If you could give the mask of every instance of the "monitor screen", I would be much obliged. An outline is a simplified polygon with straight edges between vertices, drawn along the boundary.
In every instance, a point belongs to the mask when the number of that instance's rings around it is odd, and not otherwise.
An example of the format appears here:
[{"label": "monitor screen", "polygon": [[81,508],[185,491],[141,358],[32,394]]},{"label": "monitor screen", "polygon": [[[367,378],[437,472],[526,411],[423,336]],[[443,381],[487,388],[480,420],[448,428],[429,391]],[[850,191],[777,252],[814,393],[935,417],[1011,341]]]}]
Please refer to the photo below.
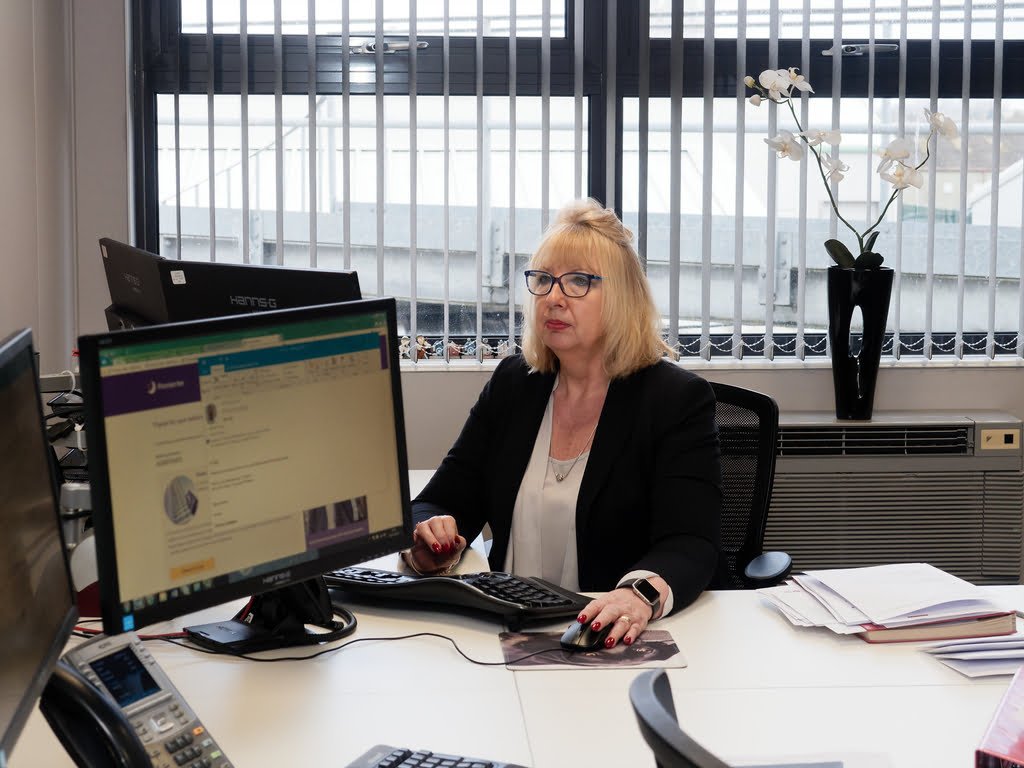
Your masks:
[{"label": "monitor screen", "polygon": [[102,619],[105,633],[122,632],[229,600],[298,582],[408,546],[412,531],[394,299],[378,299],[167,325],[79,338]]},{"label": "monitor screen", "polygon": [[357,300],[361,298],[357,274],[353,271],[339,271],[250,264],[172,260],[108,238],[99,240],[104,269],[112,304],[106,309],[107,323],[110,330],[231,315]]},{"label": "monitor screen", "polygon": [[58,510],[51,471],[49,446],[45,439],[31,336],[26,330],[0,342],[0,474],[0,606],[0,765],[5,765],[11,749],[41,693],[78,617],[61,534]]}]

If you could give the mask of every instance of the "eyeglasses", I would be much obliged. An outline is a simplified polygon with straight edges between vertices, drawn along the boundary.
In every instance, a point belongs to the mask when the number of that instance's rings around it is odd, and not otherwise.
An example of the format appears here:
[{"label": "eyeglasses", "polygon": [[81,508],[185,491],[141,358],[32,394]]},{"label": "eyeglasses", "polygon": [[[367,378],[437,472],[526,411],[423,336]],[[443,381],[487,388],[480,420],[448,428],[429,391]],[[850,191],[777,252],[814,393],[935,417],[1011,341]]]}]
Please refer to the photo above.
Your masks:
[{"label": "eyeglasses", "polygon": [[589,292],[593,282],[602,280],[602,276],[580,272],[568,272],[559,276],[555,276],[545,271],[537,270],[526,270],[525,274],[527,287],[530,293],[537,296],[544,296],[549,294],[556,283],[564,295],[573,298],[581,298]]}]

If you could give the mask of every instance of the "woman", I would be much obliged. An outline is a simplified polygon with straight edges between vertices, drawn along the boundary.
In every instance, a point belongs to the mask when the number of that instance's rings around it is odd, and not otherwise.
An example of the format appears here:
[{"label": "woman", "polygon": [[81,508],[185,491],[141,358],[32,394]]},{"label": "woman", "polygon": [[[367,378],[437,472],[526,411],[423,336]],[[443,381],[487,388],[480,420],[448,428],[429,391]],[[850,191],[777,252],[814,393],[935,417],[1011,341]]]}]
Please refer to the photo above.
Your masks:
[{"label": "woman", "polygon": [[420,573],[447,571],[457,563],[466,544],[488,523],[494,535],[489,557],[491,569],[544,578],[574,591],[606,591],[586,606],[577,619],[597,629],[615,623],[604,645],[632,644],[651,620],[691,603],[709,583],[716,565],[719,536],[720,481],[713,392],[706,382],[663,357],[674,353],[659,336],[659,318],[629,232],[612,212],[591,199],[566,205],[546,234],[525,272],[530,295],[524,303],[523,354],[503,359],[478,398],[456,443],[414,504],[414,547],[402,554],[408,566]]}]

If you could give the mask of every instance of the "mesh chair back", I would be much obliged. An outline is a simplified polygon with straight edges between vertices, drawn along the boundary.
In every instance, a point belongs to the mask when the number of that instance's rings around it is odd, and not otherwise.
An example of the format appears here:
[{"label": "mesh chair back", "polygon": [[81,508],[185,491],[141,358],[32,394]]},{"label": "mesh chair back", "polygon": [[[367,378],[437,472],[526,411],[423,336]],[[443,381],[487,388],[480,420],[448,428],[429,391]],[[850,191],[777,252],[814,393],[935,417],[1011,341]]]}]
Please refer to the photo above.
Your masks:
[{"label": "mesh chair back", "polygon": [[742,575],[746,564],[762,552],[764,533],[774,477],[779,416],[778,406],[770,395],[730,385],[711,382],[716,398],[716,418],[719,434],[722,478],[721,549],[716,575],[711,585],[711,589],[738,589],[750,587]]}]

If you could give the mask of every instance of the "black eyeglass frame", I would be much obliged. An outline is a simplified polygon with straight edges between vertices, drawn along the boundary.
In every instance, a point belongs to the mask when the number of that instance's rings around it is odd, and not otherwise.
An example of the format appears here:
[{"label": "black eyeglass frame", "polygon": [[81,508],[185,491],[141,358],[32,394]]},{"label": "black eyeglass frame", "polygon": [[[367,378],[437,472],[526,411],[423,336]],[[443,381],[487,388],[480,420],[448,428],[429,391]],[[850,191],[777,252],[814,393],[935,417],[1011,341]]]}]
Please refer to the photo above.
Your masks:
[{"label": "black eyeglass frame", "polygon": [[[598,281],[604,280],[602,276],[578,271],[567,272],[557,276],[543,270],[525,270],[524,274],[528,291],[533,295],[538,296],[544,296],[549,295],[557,283],[563,295],[569,298],[582,298],[588,294],[592,287],[595,280]],[[583,293],[575,294],[567,292],[561,279],[570,276],[582,276],[587,278],[587,284]],[[552,279],[547,291],[542,292],[538,292],[533,289],[530,284],[530,278],[535,275],[545,275]]]}]

